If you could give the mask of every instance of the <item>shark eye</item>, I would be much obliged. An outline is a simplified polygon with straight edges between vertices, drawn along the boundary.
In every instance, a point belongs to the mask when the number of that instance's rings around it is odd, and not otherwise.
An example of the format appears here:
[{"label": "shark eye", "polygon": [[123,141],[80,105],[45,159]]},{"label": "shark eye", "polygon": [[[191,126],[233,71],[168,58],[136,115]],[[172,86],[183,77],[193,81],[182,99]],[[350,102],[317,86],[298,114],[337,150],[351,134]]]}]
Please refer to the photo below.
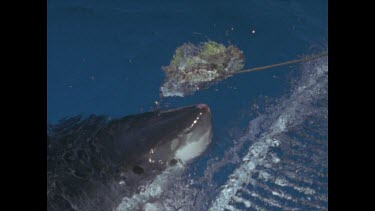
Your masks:
[{"label": "shark eye", "polygon": [[144,170],[142,167],[138,166],[134,166],[133,168],[133,172],[136,174],[141,174],[145,171]]},{"label": "shark eye", "polygon": [[177,160],[176,159],[172,159],[171,161],[170,159],[170,165],[173,166],[177,164]]}]

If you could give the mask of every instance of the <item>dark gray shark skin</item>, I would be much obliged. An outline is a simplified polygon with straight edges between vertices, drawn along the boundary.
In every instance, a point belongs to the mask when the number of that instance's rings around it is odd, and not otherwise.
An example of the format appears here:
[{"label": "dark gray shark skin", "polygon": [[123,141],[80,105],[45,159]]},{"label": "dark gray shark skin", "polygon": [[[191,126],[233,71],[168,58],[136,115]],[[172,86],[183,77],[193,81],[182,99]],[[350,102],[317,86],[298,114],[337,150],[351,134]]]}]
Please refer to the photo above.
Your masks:
[{"label": "dark gray shark skin", "polygon": [[145,184],[167,168],[179,162],[185,164],[200,155],[211,142],[211,113],[209,108],[205,103],[181,108],[166,110],[159,110],[125,117],[120,119],[110,120],[106,117],[93,115],[85,119],[79,116],[67,119],[54,126],[50,126],[47,132],[48,141],[47,148],[47,211],[74,210],[113,210],[120,203],[122,198],[138,192],[138,187]]}]

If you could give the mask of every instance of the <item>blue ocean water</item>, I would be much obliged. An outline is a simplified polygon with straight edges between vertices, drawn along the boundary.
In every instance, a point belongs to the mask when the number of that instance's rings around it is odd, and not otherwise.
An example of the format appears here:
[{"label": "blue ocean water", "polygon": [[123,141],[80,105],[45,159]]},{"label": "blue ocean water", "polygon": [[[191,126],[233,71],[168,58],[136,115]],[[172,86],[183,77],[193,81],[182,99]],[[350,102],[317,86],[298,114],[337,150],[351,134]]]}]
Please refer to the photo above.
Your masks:
[{"label": "blue ocean water", "polygon": [[[165,78],[160,66],[168,65],[176,48],[186,42],[196,43],[211,40],[227,45],[232,43],[243,50],[246,59],[245,68],[277,63],[320,52],[327,49],[328,29],[328,2],[321,0],[312,1],[304,0],[195,1],[95,0],[67,0],[63,1],[49,0],[47,14],[47,96],[48,122],[55,123],[62,118],[82,114],[105,114],[114,118],[146,111],[159,107],[176,107],[199,103],[207,103],[210,107],[213,115],[214,141],[206,156],[195,166],[197,175],[203,175],[207,165],[230,150],[240,161],[255,142],[256,137],[247,142],[240,140],[249,129],[251,120],[262,114],[266,115],[268,110],[278,107],[278,102],[282,102],[294,87],[302,87],[306,85],[296,85],[301,78],[302,66],[296,65],[276,68],[265,71],[237,75],[222,81],[206,89],[186,97],[160,98],[159,89]],[[212,178],[212,182],[219,186],[227,181],[230,174],[242,164],[236,163],[232,164],[225,163],[219,174],[222,176]],[[318,200],[319,207],[297,200],[284,203],[286,207],[324,209],[327,205]],[[278,208],[270,202],[262,202],[265,210]],[[261,203],[255,199],[253,208],[261,211]],[[265,192],[273,185],[265,185]],[[318,176],[321,180],[325,181],[326,176]],[[271,117],[267,116],[267,121],[272,122]],[[327,129],[324,125],[319,130]],[[211,205],[201,205],[207,208]],[[262,191],[256,192],[260,196]]]}]

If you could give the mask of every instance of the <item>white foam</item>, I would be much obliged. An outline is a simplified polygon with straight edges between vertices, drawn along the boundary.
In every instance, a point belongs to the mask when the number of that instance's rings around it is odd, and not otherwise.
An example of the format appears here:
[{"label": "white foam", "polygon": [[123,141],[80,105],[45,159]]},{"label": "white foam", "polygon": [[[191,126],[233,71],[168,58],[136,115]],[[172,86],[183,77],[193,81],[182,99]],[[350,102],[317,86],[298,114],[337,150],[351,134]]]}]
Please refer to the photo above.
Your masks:
[{"label": "white foam", "polygon": [[122,199],[122,201],[115,210],[120,211],[138,210],[140,207],[147,206],[144,208],[148,208],[149,211],[154,210],[152,209],[158,206],[151,204],[148,203],[150,199],[160,196],[163,191],[163,190],[166,185],[170,180],[170,177],[172,177],[176,175],[183,170],[183,166],[179,165],[175,165],[175,166],[167,168],[164,172],[156,177],[151,183],[144,187],[143,187],[141,192],[130,197],[126,197]]},{"label": "white foam", "polygon": [[[319,66],[315,65],[311,69],[305,70],[305,74],[302,77],[300,82],[291,93],[289,98],[282,100],[274,110],[270,117],[274,116],[273,124],[261,134],[257,142],[251,145],[247,154],[243,157],[241,165],[232,173],[219,194],[213,202],[208,210],[215,211],[228,209],[231,200],[239,201],[238,197],[236,197],[236,193],[243,187],[252,182],[251,174],[253,173],[257,166],[261,165],[266,166],[265,158],[270,148],[279,146],[279,141],[275,139],[275,136],[288,130],[288,127],[296,125],[303,121],[308,115],[312,115],[305,109],[322,93],[326,93],[325,90],[327,82],[327,77],[328,67],[326,63],[321,63]],[[303,187],[294,187],[294,189],[307,194],[313,194],[314,190]],[[277,202],[269,199],[262,198],[262,200],[277,207],[282,207]],[[289,183],[280,179],[276,179],[276,184],[283,186],[289,186]],[[270,176],[265,173],[260,171],[260,176],[267,180]],[[280,158],[274,157],[273,162],[280,162]],[[247,134],[240,139],[251,137],[251,134]],[[254,208],[258,210],[263,209],[255,205]],[[249,126],[253,126],[251,121]],[[260,124],[257,122],[255,127]],[[253,198],[255,193],[252,193]],[[279,194],[275,192],[272,194]]]}]

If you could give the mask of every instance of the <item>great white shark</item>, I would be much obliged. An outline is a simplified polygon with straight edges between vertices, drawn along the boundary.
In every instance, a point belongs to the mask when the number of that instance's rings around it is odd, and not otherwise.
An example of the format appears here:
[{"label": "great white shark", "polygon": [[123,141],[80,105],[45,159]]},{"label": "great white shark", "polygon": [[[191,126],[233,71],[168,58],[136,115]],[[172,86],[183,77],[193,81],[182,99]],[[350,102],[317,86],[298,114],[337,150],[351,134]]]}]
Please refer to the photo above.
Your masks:
[{"label": "great white shark", "polygon": [[148,183],[167,169],[177,165],[184,166],[203,153],[210,143],[212,136],[211,113],[209,107],[205,104],[200,104],[180,108],[165,110],[160,110],[129,116],[109,121],[107,117],[93,115],[85,119],[76,117],[63,121],[58,125],[50,127],[48,134],[47,155],[47,211],[73,210],[114,210],[120,204],[123,197],[130,196],[138,191],[139,187]]}]

